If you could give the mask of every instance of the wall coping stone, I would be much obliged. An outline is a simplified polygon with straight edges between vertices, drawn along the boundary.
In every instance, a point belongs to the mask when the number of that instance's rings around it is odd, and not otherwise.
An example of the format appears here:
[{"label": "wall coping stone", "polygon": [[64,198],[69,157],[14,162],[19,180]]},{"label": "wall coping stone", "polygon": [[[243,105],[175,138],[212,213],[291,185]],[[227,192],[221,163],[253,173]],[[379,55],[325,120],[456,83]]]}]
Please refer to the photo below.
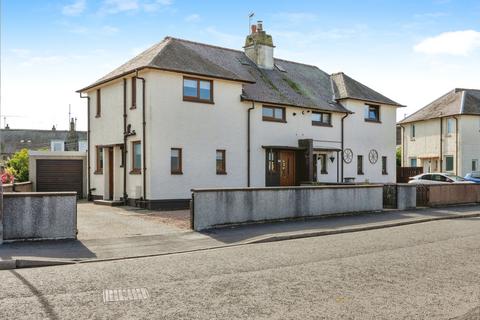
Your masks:
[{"label": "wall coping stone", "polygon": [[21,197],[38,197],[57,196],[77,196],[77,192],[4,192],[3,194],[4,198]]},{"label": "wall coping stone", "polygon": [[239,188],[232,187],[228,188],[209,188],[191,189],[192,192],[222,192],[245,191],[272,191],[295,190],[301,190],[306,189],[304,190],[319,189],[340,189],[363,188],[376,188],[383,187],[383,184],[366,184],[352,185],[336,185],[314,186],[300,186],[278,187],[261,187]]}]

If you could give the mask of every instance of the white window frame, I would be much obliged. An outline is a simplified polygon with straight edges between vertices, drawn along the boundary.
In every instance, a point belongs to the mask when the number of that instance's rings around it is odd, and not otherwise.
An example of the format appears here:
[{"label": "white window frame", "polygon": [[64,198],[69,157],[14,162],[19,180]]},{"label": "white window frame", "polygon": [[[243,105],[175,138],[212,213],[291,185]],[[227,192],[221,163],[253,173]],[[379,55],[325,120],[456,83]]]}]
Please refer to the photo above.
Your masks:
[{"label": "white window frame", "polygon": [[[55,140],[51,140],[51,144],[50,149],[52,152],[61,152],[65,151],[65,144],[64,140],[61,140],[57,139]],[[56,144],[60,144],[61,145],[60,150],[55,150],[55,146]]]}]

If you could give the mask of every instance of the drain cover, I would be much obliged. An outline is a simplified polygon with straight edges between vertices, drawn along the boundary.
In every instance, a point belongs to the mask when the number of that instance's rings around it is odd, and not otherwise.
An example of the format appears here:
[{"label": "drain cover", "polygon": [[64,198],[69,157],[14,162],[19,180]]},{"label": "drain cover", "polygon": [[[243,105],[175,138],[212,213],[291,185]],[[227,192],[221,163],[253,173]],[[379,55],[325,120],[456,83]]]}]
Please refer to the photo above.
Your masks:
[{"label": "drain cover", "polygon": [[150,298],[147,288],[132,288],[130,289],[105,289],[103,292],[103,301],[106,302],[129,301],[132,300],[141,300]]}]

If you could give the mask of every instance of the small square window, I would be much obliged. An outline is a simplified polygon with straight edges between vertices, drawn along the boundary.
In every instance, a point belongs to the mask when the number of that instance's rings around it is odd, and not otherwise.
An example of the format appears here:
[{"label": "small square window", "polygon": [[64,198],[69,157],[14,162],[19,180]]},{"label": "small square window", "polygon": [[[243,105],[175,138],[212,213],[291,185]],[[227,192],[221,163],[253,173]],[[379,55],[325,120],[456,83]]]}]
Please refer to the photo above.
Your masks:
[{"label": "small square window", "polygon": [[380,106],[376,105],[365,105],[365,121],[378,122],[380,121]]},{"label": "small square window", "polygon": [[182,149],[180,148],[172,148],[171,151],[171,174],[182,174]]},{"label": "small square window", "polygon": [[415,158],[411,158],[410,161],[410,166],[413,167],[417,167],[417,159]]}]

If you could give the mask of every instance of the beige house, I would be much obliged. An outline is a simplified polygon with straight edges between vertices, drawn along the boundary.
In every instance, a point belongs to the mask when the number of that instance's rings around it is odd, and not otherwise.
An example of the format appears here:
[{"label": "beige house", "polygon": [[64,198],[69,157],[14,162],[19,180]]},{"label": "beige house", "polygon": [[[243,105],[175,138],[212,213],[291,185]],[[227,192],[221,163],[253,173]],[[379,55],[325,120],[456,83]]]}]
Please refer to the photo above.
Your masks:
[{"label": "beige house", "polygon": [[178,208],[188,206],[192,188],[289,186],[317,182],[321,183],[351,181],[394,182],[396,177],[395,150],[396,109],[401,105],[342,73],[329,74],[314,66],[275,58],[273,40],[258,22],[246,38],[243,50],[236,50],[168,37],[79,92],[88,99],[89,127],[89,187],[91,198],[122,201],[141,206],[160,208]]},{"label": "beige house", "polygon": [[449,92],[398,123],[402,130],[402,166],[411,167],[423,167],[424,172],[448,172],[463,176],[469,172],[480,170],[480,90],[472,89],[457,89]]}]

